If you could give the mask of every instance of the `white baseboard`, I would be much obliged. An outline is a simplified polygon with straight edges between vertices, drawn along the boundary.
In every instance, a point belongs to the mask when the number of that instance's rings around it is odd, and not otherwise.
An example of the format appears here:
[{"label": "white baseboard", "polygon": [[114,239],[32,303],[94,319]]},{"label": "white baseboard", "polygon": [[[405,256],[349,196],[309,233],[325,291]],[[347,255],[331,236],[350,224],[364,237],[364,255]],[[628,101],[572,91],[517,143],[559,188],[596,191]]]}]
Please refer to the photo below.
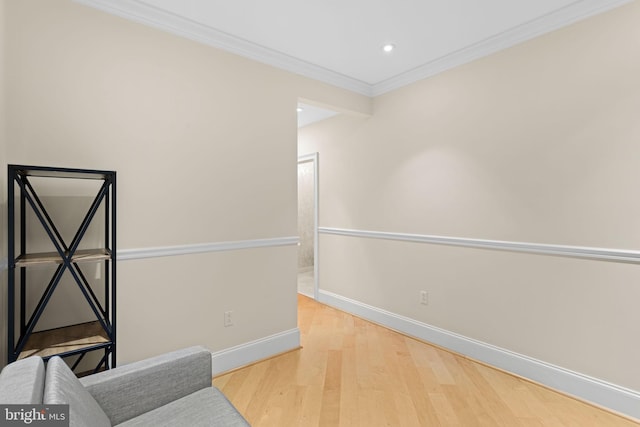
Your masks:
[{"label": "white baseboard", "polygon": [[213,375],[218,375],[225,372],[242,367],[284,352],[299,348],[300,346],[300,332],[298,327],[290,330],[286,331],[233,347],[217,352],[212,352],[212,363]]},{"label": "white baseboard", "polygon": [[531,380],[535,382],[630,417],[640,419],[640,392],[632,390],[572,371],[504,349],[460,335],[341,296],[330,292],[319,290],[319,301],[389,328],[448,349],[476,360]]}]

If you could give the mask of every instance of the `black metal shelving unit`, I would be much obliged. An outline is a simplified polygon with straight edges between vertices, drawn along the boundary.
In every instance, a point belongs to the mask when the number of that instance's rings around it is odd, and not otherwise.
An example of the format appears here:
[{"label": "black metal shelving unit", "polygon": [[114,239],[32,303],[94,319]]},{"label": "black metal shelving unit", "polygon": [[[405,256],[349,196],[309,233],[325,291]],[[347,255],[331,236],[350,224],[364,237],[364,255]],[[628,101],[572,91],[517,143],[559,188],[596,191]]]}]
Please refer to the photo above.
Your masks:
[{"label": "black metal shelving unit", "polygon": [[[15,165],[8,166],[8,361],[12,362],[32,355],[39,355],[46,360],[55,355],[62,357],[77,356],[72,366],[74,370],[89,352],[103,351],[94,371],[116,367],[116,171],[110,171]],[[32,182],[36,176],[39,181],[43,178],[51,185],[61,184],[61,180],[97,180],[99,188],[72,239],[65,239],[56,225]],[[39,331],[38,324],[44,311],[66,272],[70,274],[94,315],[96,320]],[[27,300],[29,296],[33,298],[34,287],[28,276],[28,270],[39,265],[50,265],[55,267],[55,272],[42,292],[35,295],[37,302],[34,307],[28,307]],[[104,209],[104,222],[100,231],[104,233],[104,247],[79,249],[90,226],[95,227],[97,212]],[[43,228],[55,250],[51,252],[29,252],[28,247],[32,233],[28,229],[39,225]],[[104,295],[98,296],[83,267],[97,263],[104,263],[104,274],[97,286],[104,289]],[[38,221],[28,221],[27,212],[32,212]]]}]

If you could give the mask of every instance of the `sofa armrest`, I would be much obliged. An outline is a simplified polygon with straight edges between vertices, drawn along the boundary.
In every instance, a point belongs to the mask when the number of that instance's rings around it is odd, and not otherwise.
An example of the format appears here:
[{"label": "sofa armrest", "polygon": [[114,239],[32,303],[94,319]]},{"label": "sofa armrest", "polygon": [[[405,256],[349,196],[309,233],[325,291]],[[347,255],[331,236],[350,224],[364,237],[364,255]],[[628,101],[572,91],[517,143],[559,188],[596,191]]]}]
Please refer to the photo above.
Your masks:
[{"label": "sofa armrest", "polygon": [[16,361],[6,366],[0,374],[0,404],[42,404],[45,379],[45,369],[43,361],[39,356],[33,356],[20,360]]},{"label": "sofa armrest", "polygon": [[103,409],[111,421],[115,425],[202,389],[211,386],[212,382],[211,353],[202,347],[190,347],[109,370],[82,378],[81,382]]}]

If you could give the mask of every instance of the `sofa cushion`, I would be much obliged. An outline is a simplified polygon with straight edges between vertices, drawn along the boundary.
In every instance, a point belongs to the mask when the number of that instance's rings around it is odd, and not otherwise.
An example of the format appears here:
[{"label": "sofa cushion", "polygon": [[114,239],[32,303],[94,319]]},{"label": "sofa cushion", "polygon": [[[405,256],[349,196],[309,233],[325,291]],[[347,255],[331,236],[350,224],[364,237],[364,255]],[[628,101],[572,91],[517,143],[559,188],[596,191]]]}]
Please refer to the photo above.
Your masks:
[{"label": "sofa cushion", "polygon": [[47,364],[46,375],[46,381],[44,391],[44,404],[69,404],[69,410],[70,426],[110,427],[111,423],[109,419],[92,396],[82,385],[76,376],[61,358],[56,356],[50,359]]},{"label": "sofa cushion", "polygon": [[145,427],[149,426],[160,427],[173,427],[178,426],[201,427],[217,426],[224,427],[246,427],[250,425],[216,387],[209,387],[198,391],[134,418],[118,425],[118,427]]},{"label": "sofa cushion", "polygon": [[0,403],[7,404],[42,404],[43,398],[45,375],[44,363],[40,357],[33,356],[20,360],[16,361],[6,366],[0,374]]}]

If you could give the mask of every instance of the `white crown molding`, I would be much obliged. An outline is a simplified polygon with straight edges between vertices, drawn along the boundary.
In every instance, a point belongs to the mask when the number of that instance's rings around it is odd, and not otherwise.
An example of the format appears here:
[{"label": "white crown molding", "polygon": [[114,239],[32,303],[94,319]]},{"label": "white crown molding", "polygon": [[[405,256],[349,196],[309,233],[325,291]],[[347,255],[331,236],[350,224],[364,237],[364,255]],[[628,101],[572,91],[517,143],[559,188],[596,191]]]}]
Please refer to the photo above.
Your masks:
[{"label": "white crown molding", "polygon": [[401,74],[376,84],[372,86],[372,96],[378,96],[391,91],[418,81],[427,78],[472,61],[561,28],[581,20],[620,6],[633,0],[581,0],[573,3],[561,9],[471,45]]},{"label": "white crown molding", "polygon": [[260,62],[367,96],[377,96],[499,51],[589,17],[628,3],[633,0],[583,0],[577,1],[564,8],[501,33],[381,82],[372,85],[327,69],[256,44],[193,21],[134,0],[73,0],[79,3],[140,23],[243,56]]},{"label": "white crown molding", "polygon": [[359,230],[323,227],[319,227],[319,232],[325,234],[399,241],[428,244],[432,244],[484,249],[529,253],[542,255],[557,256],[623,263],[640,264],[640,251],[617,249],[532,243],[455,237],[401,233]]},{"label": "white crown molding", "polygon": [[294,328],[289,330],[230,348],[216,352],[212,352],[212,365],[213,375],[218,375],[274,356],[288,351],[300,348],[300,332],[298,328]]},{"label": "white crown molding", "polygon": [[560,367],[442,329],[329,292],[321,290],[319,301],[399,332],[439,346],[554,389],[609,409],[624,415],[640,419],[640,392],[626,388]]},{"label": "white crown molding", "polygon": [[296,235],[291,237],[285,237],[261,239],[221,242],[217,242],[183,245],[117,250],[117,261],[182,255],[204,253],[247,249],[285,246],[298,245],[299,239]]},{"label": "white crown molding", "polygon": [[266,64],[367,96],[371,96],[372,86],[364,82],[307,62],[277,51],[267,48],[193,21],[134,0],[73,0],[76,2],[149,26],[211,46]]}]

